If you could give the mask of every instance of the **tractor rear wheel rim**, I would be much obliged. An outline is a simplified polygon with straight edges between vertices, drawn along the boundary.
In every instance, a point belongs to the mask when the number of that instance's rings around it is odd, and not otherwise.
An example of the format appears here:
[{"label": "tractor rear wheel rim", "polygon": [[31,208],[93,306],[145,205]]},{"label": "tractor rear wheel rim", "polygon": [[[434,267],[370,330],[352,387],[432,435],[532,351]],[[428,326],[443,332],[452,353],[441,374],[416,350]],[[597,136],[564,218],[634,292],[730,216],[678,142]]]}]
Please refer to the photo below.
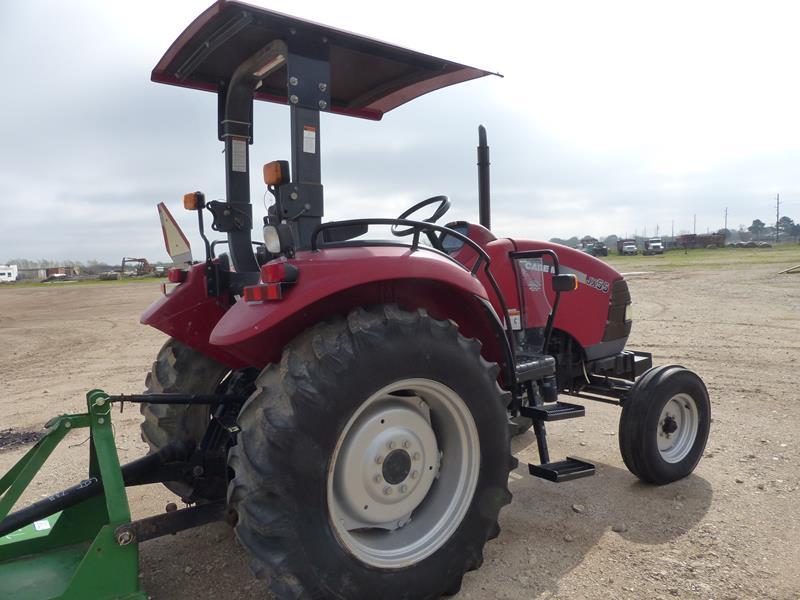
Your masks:
[{"label": "tractor rear wheel rim", "polygon": [[699,426],[699,415],[697,405],[693,398],[688,394],[683,393],[673,396],[664,406],[660,415],[657,431],[658,449],[663,459],[669,463],[677,463],[683,460],[690,452],[697,437]]},{"label": "tractor rear wheel rim", "polygon": [[436,381],[425,379],[406,379],[391,384],[374,393],[355,411],[340,435],[328,472],[327,492],[330,521],[342,546],[364,563],[380,568],[400,568],[412,565],[431,555],[450,539],[462,521],[472,501],[480,469],[480,445],[476,426],[470,410],[460,396],[450,388]]}]

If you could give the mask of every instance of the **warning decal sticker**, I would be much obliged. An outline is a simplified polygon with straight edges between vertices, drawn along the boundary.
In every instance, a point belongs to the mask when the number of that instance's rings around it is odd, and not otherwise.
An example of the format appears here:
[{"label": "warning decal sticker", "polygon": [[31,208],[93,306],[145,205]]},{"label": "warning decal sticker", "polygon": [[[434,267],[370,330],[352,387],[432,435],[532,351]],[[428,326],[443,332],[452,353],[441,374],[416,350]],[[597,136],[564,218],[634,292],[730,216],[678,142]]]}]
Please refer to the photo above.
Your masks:
[{"label": "warning decal sticker", "polygon": [[316,129],[311,126],[304,126],[303,137],[303,152],[307,153],[316,154]]},{"label": "warning decal sticker", "polygon": [[231,159],[232,163],[232,170],[235,172],[247,172],[247,142],[242,139],[232,139],[232,155]]}]

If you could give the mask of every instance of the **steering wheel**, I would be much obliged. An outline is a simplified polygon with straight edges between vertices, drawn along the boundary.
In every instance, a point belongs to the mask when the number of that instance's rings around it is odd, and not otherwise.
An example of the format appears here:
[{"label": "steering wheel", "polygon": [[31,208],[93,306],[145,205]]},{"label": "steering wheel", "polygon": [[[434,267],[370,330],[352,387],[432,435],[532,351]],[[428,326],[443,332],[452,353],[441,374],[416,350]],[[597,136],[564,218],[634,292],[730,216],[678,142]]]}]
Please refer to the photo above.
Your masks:
[{"label": "steering wheel", "polygon": [[[448,197],[444,195],[437,195],[424,200],[416,204],[405,211],[397,219],[407,219],[410,215],[431,204],[439,203],[439,205],[431,216],[423,221],[427,223],[434,223],[444,215],[450,209],[450,202]],[[414,231],[415,227],[409,227],[405,229],[399,229],[397,225],[393,225],[391,230],[394,235],[400,237],[411,235]]]}]

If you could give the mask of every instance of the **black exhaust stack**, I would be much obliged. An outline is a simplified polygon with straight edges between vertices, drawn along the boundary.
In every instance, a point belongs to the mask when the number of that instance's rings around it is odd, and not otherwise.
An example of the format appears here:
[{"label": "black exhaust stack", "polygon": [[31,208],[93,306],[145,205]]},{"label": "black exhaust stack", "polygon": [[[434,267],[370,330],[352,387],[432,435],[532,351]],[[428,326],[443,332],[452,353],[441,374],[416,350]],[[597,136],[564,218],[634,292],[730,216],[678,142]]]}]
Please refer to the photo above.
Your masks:
[{"label": "black exhaust stack", "polygon": [[479,125],[479,144],[477,150],[478,161],[479,211],[479,220],[480,224],[488,229],[491,229],[490,190],[490,158],[485,126]]}]

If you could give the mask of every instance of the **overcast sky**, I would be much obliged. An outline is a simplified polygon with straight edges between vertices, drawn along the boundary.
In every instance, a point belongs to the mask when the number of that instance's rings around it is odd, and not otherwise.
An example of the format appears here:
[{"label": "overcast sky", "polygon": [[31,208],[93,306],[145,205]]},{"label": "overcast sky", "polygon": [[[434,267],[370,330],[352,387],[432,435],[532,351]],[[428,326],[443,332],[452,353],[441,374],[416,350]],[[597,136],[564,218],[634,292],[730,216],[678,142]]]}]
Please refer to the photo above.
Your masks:
[{"label": "overcast sky", "polygon": [[[775,194],[780,192],[785,214],[800,221],[800,79],[797,75],[799,10],[796,2],[430,2],[381,3],[256,0],[260,5],[506,75],[480,79],[430,94],[388,113],[380,123],[324,114],[322,121],[323,178],[326,194],[326,219],[395,215],[408,205],[435,194],[448,194],[453,202],[452,217],[477,220],[475,149],[478,123],[487,125],[491,145],[494,229],[501,235],[534,238],[643,233],[691,231],[696,213],[698,232],[721,228],[727,206],[729,228],[775,219]],[[200,251],[193,216],[179,209],[184,192],[201,189],[212,199],[224,196],[223,158],[217,136],[215,95],[149,82],[150,71],[173,40],[210,1],[0,1],[0,120],[0,262],[15,257],[118,261],[124,255],[166,260],[155,204],[165,201]],[[260,164],[288,156],[288,108],[259,102],[255,112],[252,196],[257,215],[263,215]]]}]

